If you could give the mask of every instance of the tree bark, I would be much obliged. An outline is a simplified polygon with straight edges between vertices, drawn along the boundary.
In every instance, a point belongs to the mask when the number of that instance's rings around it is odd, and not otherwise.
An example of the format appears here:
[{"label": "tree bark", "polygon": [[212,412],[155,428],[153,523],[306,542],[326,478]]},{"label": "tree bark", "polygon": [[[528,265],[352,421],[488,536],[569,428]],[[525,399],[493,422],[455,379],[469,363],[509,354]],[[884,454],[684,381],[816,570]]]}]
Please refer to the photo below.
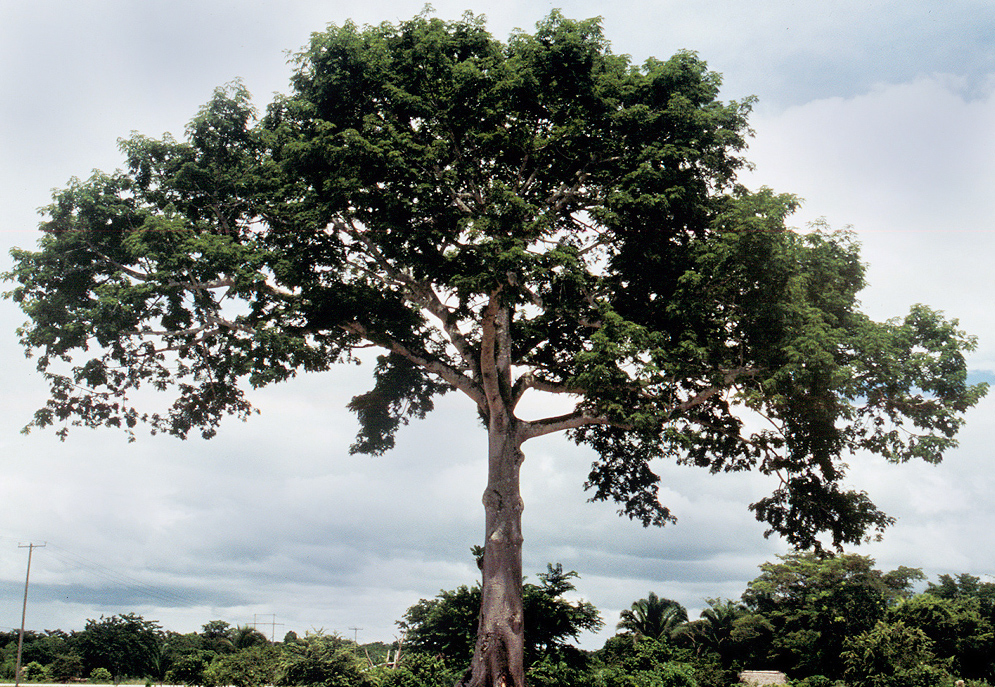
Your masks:
[{"label": "tree bark", "polygon": [[482,600],[475,651],[470,668],[459,684],[463,687],[525,687],[524,670],[524,620],[522,596],[522,536],[521,515],[524,508],[520,492],[520,469],[523,459],[517,421],[508,413],[497,413],[491,416],[489,424],[489,460],[488,483],[483,496],[486,525],[483,563]]}]

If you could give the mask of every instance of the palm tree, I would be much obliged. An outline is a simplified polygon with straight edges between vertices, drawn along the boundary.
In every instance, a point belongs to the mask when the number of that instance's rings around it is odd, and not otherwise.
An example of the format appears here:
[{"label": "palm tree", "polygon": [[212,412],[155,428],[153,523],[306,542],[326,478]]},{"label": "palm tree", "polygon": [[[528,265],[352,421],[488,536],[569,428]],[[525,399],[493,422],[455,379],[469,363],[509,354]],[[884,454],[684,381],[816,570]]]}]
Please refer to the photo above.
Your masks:
[{"label": "palm tree", "polygon": [[650,592],[647,598],[640,599],[632,603],[631,609],[622,611],[617,629],[630,633],[638,637],[647,637],[658,639],[669,636],[678,626],[688,621],[687,610],[679,603],[671,599],[659,598],[654,592]]},{"label": "palm tree", "polygon": [[262,644],[268,644],[269,641],[262,632],[251,626],[247,625],[237,627],[232,634],[232,644],[236,650],[239,650]]},{"label": "palm tree", "polygon": [[721,656],[725,656],[727,652],[727,646],[731,640],[735,621],[748,613],[747,607],[741,603],[726,599],[714,599],[707,599],[709,606],[700,613],[703,623],[701,635],[702,643],[706,648],[713,650]]}]

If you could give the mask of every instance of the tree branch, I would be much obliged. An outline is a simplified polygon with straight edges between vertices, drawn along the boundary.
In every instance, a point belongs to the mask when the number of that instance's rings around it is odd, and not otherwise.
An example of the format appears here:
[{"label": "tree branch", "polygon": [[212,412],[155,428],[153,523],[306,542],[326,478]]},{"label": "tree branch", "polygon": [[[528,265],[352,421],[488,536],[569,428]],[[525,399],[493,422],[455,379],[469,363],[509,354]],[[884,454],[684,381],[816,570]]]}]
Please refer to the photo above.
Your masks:
[{"label": "tree branch", "polygon": [[744,377],[752,377],[756,375],[758,371],[756,369],[744,366],[724,371],[723,383],[720,385],[713,385],[704,389],[693,397],[677,405],[676,409],[683,411],[702,405],[715,395],[723,392],[736,385],[739,380]]},{"label": "tree branch", "polygon": [[[366,254],[386,273],[393,282],[402,288],[407,299],[416,305],[423,308],[436,317],[442,324],[443,331],[461,358],[463,365],[463,371],[474,371],[472,349],[465,337],[458,327],[458,323],[451,311],[441,300],[430,283],[423,280],[417,280],[406,272],[394,266],[383,254],[376,243],[363,231],[351,223],[340,219],[334,221],[335,227],[363,245]],[[370,270],[354,265],[376,279],[383,281],[383,276]]]},{"label": "tree branch", "polygon": [[584,395],[585,389],[578,387],[570,387],[565,385],[538,379],[532,371],[527,371],[516,380],[512,389],[511,400],[511,408],[514,409],[526,392],[530,389],[556,394],[567,394]]},{"label": "tree branch", "polygon": [[524,422],[521,434],[523,441],[542,436],[593,424],[602,425],[612,425],[624,429],[628,429],[629,425],[613,422],[604,416],[591,415],[582,410],[576,410],[567,414],[545,418],[539,420]]},{"label": "tree branch", "polygon": [[353,322],[341,325],[344,330],[360,337],[379,347],[395,353],[405,358],[414,364],[439,377],[468,396],[481,408],[487,408],[486,396],[478,384],[459,370],[425,353],[413,351],[402,343],[393,339],[378,336],[360,323]]}]

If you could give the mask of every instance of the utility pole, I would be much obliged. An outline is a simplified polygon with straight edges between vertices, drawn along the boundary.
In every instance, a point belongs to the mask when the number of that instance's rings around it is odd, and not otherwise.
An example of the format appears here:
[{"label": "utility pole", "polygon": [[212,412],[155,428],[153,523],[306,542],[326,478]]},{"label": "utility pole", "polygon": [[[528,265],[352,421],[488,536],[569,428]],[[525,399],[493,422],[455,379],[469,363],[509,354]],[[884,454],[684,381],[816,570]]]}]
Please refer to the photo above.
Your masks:
[{"label": "utility pole", "polygon": [[22,619],[18,642],[15,671],[15,687],[19,687],[21,678],[21,662],[25,624],[31,561],[33,548],[38,548],[45,547],[47,543],[37,544],[31,543],[27,544],[18,544],[18,548],[29,548],[24,597],[22,612]]},{"label": "utility pole", "polygon": [[355,627],[351,627],[347,628],[354,631],[354,640],[358,646],[358,631],[359,631],[365,628]]},{"label": "utility pole", "polygon": [[[277,625],[284,626],[286,623],[277,623],[275,619],[277,615],[273,614],[254,614],[253,627],[254,629],[258,629],[257,625],[271,625],[271,636],[270,641],[275,643],[275,628]],[[272,617],[272,622],[262,622],[257,620],[259,615],[268,615]]]}]

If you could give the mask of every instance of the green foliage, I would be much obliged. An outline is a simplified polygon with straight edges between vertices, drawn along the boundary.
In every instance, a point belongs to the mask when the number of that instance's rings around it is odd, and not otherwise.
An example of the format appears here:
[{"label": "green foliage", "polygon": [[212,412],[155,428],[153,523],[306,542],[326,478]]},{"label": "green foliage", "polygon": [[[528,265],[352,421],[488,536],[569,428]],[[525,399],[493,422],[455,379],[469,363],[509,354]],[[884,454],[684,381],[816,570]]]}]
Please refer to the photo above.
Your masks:
[{"label": "green foliage", "polygon": [[[735,673],[750,664],[753,657],[761,653],[759,647],[768,647],[772,627],[760,617],[750,613],[744,604],[727,599],[706,599],[708,606],[702,610],[700,619],[684,624],[675,635],[675,641],[682,646],[687,646],[694,652],[696,671],[699,683],[703,685],[724,687],[728,682],[735,680]],[[707,679],[701,676],[702,672],[708,673]]]},{"label": "green foliage", "polygon": [[204,624],[199,635],[204,649],[220,654],[225,653],[229,653],[235,650],[234,637],[235,628],[231,626],[228,622],[221,620],[213,620]]},{"label": "green foliage", "polygon": [[710,656],[696,656],[688,663],[692,668],[695,681],[699,687],[729,687],[738,683],[738,669],[724,667]]},{"label": "green foliage", "polygon": [[458,680],[462,671],[458,671],[447,665],[443,657],[424,654],[407,654],[402,659],[399,665],[395,667],[388,667],[382,666],[372,671],[372,680],[379,687],[452,687]]},{"label": "green foliage", "polygon": [[532,687],[572,687],[576,685],[585,683],[587,676],[584,672],[562,660],[557,660],[548,656],[544,656],[530,665],[526,674],[528,684]]},{"label": "green foliage", "polygon": [[232,632],[231,637],[232,645],[235,650],[239,650],[269,643],[269,641],[262,632],[253,627],[247,625],[238,627]]},{"label": "green foliage", "polygon": [[[568,640],[576,640],[581,632],[599,630],[603,623],[596,608],[587,601],[569,601],[562,596],[576,588],[570,580],[579,576],[574,571],[564,572],[560,564],[547,564],[547,572],[539,574],[540,584],[524,583],[523,590],[526,666],[546,656],[555,660],[568,657]],[[406,645],[412,650],[432,655],[442,655],[453,666],[466,666],[472,657],[481,602],[481,587],[463,585],[454,590],[443,590],[432,600],[423,599],[408,609],[398,624],[406,633]]]},{"label": "green foliage", "polygon": [[279,653],[277,648],[267,643],[254,645],[236,652],[215,657],[203,673],[203,687],[259,687],[274,684],[278,673]]},{"label": "green foliage", "polygon": [[[527,679],[533,687],[680,685],[685,677],[692,677],[696,687],[729,687],[742,669],[785,667],[791,660],[790,682],[797,687],[842,687],[844,677],[850,687],[954,686],[954,677],[964,678],[968,687],[989,687],[995,662],[990,621],[978,611],[986,585],[972,575],[942,576],[922,594],[910,594],[909,585],[922,577],[918,570],[902,567],[886,573],[875,569],[871,560],[861,556],[825,558],[797,553],[762,567],[762,574],[744,593],[751,606],[728,599],[708,599],[700,617],[657,639],[633,633],[612,636],[591,656],[559,640],[531,648]],[[430,654],[406,643],[399,666],[382,665],[390,645],[377,642],[359,647],[347,639],[319,634],[236,650],[229,641],[224,656],[203,648],[210,642],[233,636],[237,628],[214,620],[200,633],[164,633],[160,655],[169,665],[165,682],[200,687],[221,687],[225,684],[255,686],[269,680],[282,687],[333,687],[337,685],[369,685],[377,687],[449,687],[463,675],[465,664],[434,650]],[[26,632],[25,653],[49,659],[24,661],[35,680],[71,681],[87,674],[76,651],[83,634],[57,631]],[[825,617],[855,612],[855,599],[874,600],[883,600],[883,617],[868,629],[845,638],[827,637]],[[559,604],[563,594],[573,591],[573,574],[551,565],[529,592],[544,590],[534,611],[571,618]],[[472,617],[477,599],[453,593],[412,606],[437,611],[434,621]],[[3,668],[11,679],[18,633],[0,633]],[[106,668],[91,671],[90,682],[106,684],[115,679]],[[591,618],[582,602],[569,604],[581,618]],[[875,595],[861,596],[848,587],[874,589]],[[821,666],[831,672],[812,672]],[[547,629],[562,627],[551,621]]]},{"label": "green foliage", "polygon": [[85,674],[84,669],[84,663],[82,657],[77,653],[73,651],[66,653],[62,653],[56,656],[48,666],[49,673],[52,679],[57,682],[68,683],[81,677]]},{"label": "green foliage", "polygon": [[[111,425],[131,431],[140,423],[184,438],[193,429],[212,436],[222,417],[252,412],[239,381],[259,386],[330,366],[370,343],[384,348],[374,390],[352,401],[363,427],[354,449],[377,454],[391,446],[398,426],[431,410],[433,396],[457,388],[489,415],[483,371],[497,362],[482,359],[493,315],[504,321],[501,369],[524,371],[500,392],[509,409],[526,389],[574,391],[580,400],[573,414],[527,424],[534,435],[563,430],[599,451],[587,484],[596,499],[615,499],[623,512],[648,524],[673,519],[658,501],[651,461],[664,456],[715,470],[755,469],[783,475],[782,486],[753,506],[757,517],[800,547],[854,543],[891,522],[863,494],[841,488],[846,452],[869,449],[891,460],[939,460],[985,387],[967,385],[963,354],[974,342],[937,313],[919,305],[905,318],[874,324],[859,311],[856,295],[865,283],[857,245],[843,233],[791,233],[783,224],[798,200],[766,190],[751,193],[733,183],[743,165],[751,102],[719,102],[720,78],[691,52],[637,66],[611,52],[597,20],[572,21],[553,11],[531,34],[520,32],[502,44],[472,14],[452,23],[422,15],[396,24],[331,26],[298,55],[291,95],[275,99],[260,122],[241,83],[221,88],[189,124],[184,141],[133,136],[122,143],[128,171],[71,181],[48,208],[38,252],[15,249],[11,297],[31,318],[19,334],[51,385],[51,398],[31,425]],[[142,411],[127,400],[142,386],[176,391],[169,407]],[[750,433],[739,418],[746,408],[781,428]]]},{"label": "green foliage", "polygon": [[380,665],[389,661],[394,655],[394,653],[397,649],[397,642],[389,644],[382,642],[371,642],[360,645],[358,648],[372,666]]},{"label": "green foliage", "polygon": [[796,682],[796,687],[834,687],[834,685],[839,685],[842,687],[842,683],[836,682],[825,676],[821,675],[812,675]]},{"label": "green foliage", "polygon": [[22,666],[22,679],[27,682],[46,682],[50,680],[51,676],[48,668],[35,660]]},{"label": "green foliage", "polygon": [[659,598],[654,592],[650,592],[647,598],[634,601],[630,609],[623,610],[620,615],[620,620],[617,627],[638,637],[647,637],[655,639],[668,637],[682,625],[688,621],[688,617],[686,609],[676,601]]},{"label": "green foliage", "polygon": [[949,575],[940,575],[936,584],[929,582],[926,593],[936,597],[953,600],[963,604],[974,605],[981,616],[995,623],[995,582],[983,582],[979,577],[965,573],[953,577]]},{"label": "green foliage", "polygon": [[606,644],[607,651],[600,651],[589,672],[589,684],[601,687],[654,687],[658,685],[673,687],[698,687],[693,668],[681,659],[686,657],[666,640],[617,636],[613,640],[611,648]]},{"label": "green foliage", "polygon": [[89,672],[89,682],[93,684],[107,684],[111,682],[113,678],[110,672],[106,668],[98,667]]},{"label": "green foliage", "polygon": [[995,654],[995,636],[991,621],[979,612],[979,604],[976,597],[966,595],[949,598],[935,595],[930,591],[906,600],[888,609],[886,620],[892,623],[901,622],[908,627],[921,630],[932,641],[932,649],[938,658],[949,662],[952,672],[965,678],[990,679],[995,675],[991,659]]},{"label": "green foliage", "polygon": [[907,594],[911,580],[923,577],[921,572],[903,568],[896,572],[887,574],[873,568],[873,561],[867,557],[850,554],[822,556],[813,553],[795,552],[782,557],[780,563],[761,564],[762,575],[750,582],[742,598],[749,609],[762,617],[772,628],[767,658],[773,667],[791,674],[821,674],[833,678],[840,676],[839,655],[844,639],[870,630],[884,615],[889,603]]},{"label": "green foliage", "polygon": [[668,638],[635,637],[624,635],[617,635],[610,647],[606,641],[606,651],[599,652],[598,657],[601,662],[610,665],[620,666],[630,672],[652,670],[656,666],[666,663],[681,662],[689,658],[689,654]]},{"label": "green foliage", "polygon": [[327,635],[320,633],[308,633],[305,637],[284,646],[279,663],[279,677],[276,684],[291,687],[361,687],[370,683],[368,676],[362,671],[363,665],[357,654],[355,643],[335,635]]},{"label": "green foliage", "polygon": [[422,599],[405,611],[403,618],[397,623],[404,632],[408,649],[432,655],[441,655],[454,664],[463,667],[469,662],[473,650],[481,601],[480,587],[462,585],[453,590],[441,590],[433,600]]},{"label": "green foliage", "polygon": [[[36,632],[27,629],[24,634],[22,650],[22,666],[33,661],[43,665],[49,665],[58,660],[60,656],[66,656],[74,652],[71,635],[61,630],[47,630],[43,632]],[[13,669],[16,659],[19,631],[11,631],[5,642],[0,632],[0,649],[2,649],[3,663],[10,663],[10,676],[13,677]]]},{"label": "green foliage", "polygon": [[847,640],[841,657],[847,682],[854,687],[933,687],[946,681],[947,674],[932,652],[932,643],[922,630],[908,627],[899,621],[894,623],[879,622],[870,630]]},{"label": "green foliage", "polygon": [[571,654],[569,641],[578,639],[582,632],[599,630],[603,625],[600,614],[593,604],[584,600],[568,601],[563,595],[576,590],[571,580],[580,577],[575,571],[564,572],[561,564],[547,564],[547,572],[538,574],[540,585],[524,583],[523,594],[526,641],[525,653],[527,665],[544,657],[563,659]]},{"label": "green foliage", "polygon": [[166,674],[165,681],[171,684],[181,684],[193,687],[203,687],[209,683],[209,679],[205,675],[208,668],[218,655],[214,651],[204,650],[196,650],[175,659]]},{"label": "green foliage", "polygon": [[157,622],[147,620],[136,614],[131,613],[88,620],[83,631],[76,636],[75,645],[84,663],[85,669],[105,668],[112,674],[115,684],[125,677],[143,677],[157,674],[163,638],[161,627]]}]

